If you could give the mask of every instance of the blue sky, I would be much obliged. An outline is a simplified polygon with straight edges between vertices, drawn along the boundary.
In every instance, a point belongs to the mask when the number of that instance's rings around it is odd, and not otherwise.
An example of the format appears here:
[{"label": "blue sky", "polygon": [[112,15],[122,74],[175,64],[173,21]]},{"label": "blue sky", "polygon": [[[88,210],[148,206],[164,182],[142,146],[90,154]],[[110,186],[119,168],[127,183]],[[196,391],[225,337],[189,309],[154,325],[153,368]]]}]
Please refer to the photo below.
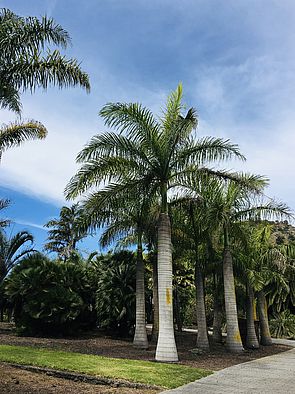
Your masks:
[{"label": "blue sky", "polygon": [[[228,138],[239,145],[248,160],[245,164],[230,162],[227,167],[267,175],[271,181],[267,194],[283,201],[295,209],[295,187],[293,172],[295,165],[295,139],[294,134],[295,112],[295,46],[295,2],[291,0],[169,0],[107,0],[103,1],[89,0],[83,2],[75,0],[22,0],[0,1],[0,6],[9,8],[19,15],[52,15],[72,36],[72,47],[65,52],[82,62],[82,68],[89,73],[92,87],[90,95],[77,88],[61,90],[52,87],[46,92],[39,90],[33,96],[27,93],[22,96],[24,119],[37,119],[45,124],[49,132],[48,138],[41,142],[30,142],[20,148],[8,151],[3,155],[0,174],[1,195],[10,197],[14,204],[5,213],[15,221],[12,232],[25,227],[36,236],[36,243],[39,248],[46,238],[46,232],[40,228],[48,219],[58,214],[59,209],[64,203],[63,190],[69,179],[76,171],[75,156],[92,135],[104,131],[105,127],[97,114],[102,105],[110,101],[138,101],[151,108],[155,113],[159,113],[168,93],[182,80],[184,91],[184,102],[198,109],[200,125],[199,129],[200,135],[210,135]],[[14,114],[1,110],[1,123],[15,119]],[[93,250],[97,244],[92,238],[83,247]]]}]

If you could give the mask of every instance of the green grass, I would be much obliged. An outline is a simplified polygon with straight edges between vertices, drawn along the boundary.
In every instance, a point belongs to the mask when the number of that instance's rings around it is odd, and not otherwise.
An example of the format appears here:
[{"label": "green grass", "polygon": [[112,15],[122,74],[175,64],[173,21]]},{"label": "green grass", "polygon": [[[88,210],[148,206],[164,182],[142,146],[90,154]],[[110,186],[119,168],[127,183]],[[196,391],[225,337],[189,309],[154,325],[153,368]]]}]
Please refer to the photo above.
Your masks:
[{"label": "green grass", "polygon": [[155,385],[165,388],[174,388],[209,375],[211,371],[204,370],[178,364],[159,363],[146,361],[110,358],[106,357],[54,350],[49,349],[20,346],[0,345],[0,361],[23,364],[62,370],[66,370],[115,379],[124,379],[133,382]]}]

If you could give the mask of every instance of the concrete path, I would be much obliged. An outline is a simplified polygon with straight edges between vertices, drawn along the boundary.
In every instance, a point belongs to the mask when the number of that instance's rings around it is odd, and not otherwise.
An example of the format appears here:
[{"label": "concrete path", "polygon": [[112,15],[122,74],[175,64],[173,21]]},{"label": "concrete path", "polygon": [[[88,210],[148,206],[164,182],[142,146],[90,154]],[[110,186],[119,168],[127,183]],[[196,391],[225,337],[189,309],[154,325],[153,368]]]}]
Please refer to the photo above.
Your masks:
[{"label": "concrete path", "polygon": [[[217,394],[221,393],[234,394],[244,393],[251,394],[295,394],[295,349],[275,355],[266,357],[227,368],[217,372],[207,377],[186,385],[180,387],[176,389],[162,392],[166,394],[193,394],[197,393],[208,394]],[[295,348],[295,341],[281,340],[274,340],[274,342],[294,346]]]}]

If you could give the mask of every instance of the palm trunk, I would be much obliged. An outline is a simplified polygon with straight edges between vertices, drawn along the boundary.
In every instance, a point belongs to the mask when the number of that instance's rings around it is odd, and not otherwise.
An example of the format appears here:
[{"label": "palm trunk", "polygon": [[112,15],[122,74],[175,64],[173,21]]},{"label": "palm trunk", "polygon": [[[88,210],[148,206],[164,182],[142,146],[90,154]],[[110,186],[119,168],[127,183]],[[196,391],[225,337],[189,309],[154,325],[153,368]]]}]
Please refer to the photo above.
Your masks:
[{"label": "palm trunk", "polygon": [[252,286],[248,283],[247,284],[247,303],[246,308],[247,328],[247,332],[246,347],[250,349],[257,349],[259,348],[259,344],[256,333],[255,328],[254,315],[254,294]]},{"label": "palm trunk", "polygon": [[133,343],[134,346],[139,348],[146,349],[148,348],[148,343],[146,327],[145,299],[144,271],[144,265],[142,251],[142,234],[140,230],[138,230],[137,260],[136,275],[136,320],[135,333]]},{"label": "palm trunk", "polygon": [[222,329],[223,313],[222,309],[223,307],[219,297],[221,297],[220,296],[215,288],[214,302],[213,311],[213,341],[217,343],[222,343]]},{"label": "palm trunk", "polygon": [[243,348],[238,323],[236,299],[234,278],[233,271],[233,266],[232,257],[229,245],[229,240],[228,231],[225,227],[224,232],[224,250],[223,267],[224,285],[225,307],[226,314],[227,332],[227,338],[226,342],[227,348],[230,352],[242,352]]},{"label": "palm trunk", "polygon": [[198,256],[196,252],[195,275],[196,299],[197,323],[198,328],[197,341],[197,347],[203,350],[209,350],[209,345],[207,325],[206,316],[205,304],[204,287],[202,271]]},{"label": "palm trunk", "polygon": [[154,255],[153,258],[153,321],[152,336],[152,340],[156,342],[158,340],[159,326],[159,309],[158,288],[158,279],[157,264],[157,260]]},{"label": "palm trunk", "polygon": [[172,258],[171,235],[170,220],[167,213],[161,213],[159,218],[158,231],[158,280],[159,302],[159,334],[156,352],[156,361],[173,362],[178,361],[178,357],[174,334],[173,313],[172,288]]},{"label": "palm trunk", "polygon": [[265,346],[269,346],[272,345],[272,339],[270,333],[268,321],[268,317],[267,304],[264,292],[263,291],[259,291],[257,295],[257,301],[260,324],[260,343]]},{"label": "palm trunk", "polygon": [[174,299],[175,303],[175,317],[177,326],[177,330],[178,332],[182,332],[182,324],[180,304],[179,295],[178,286],[176,283],[175,288],[175,293],[174,291],[175,297]]}]

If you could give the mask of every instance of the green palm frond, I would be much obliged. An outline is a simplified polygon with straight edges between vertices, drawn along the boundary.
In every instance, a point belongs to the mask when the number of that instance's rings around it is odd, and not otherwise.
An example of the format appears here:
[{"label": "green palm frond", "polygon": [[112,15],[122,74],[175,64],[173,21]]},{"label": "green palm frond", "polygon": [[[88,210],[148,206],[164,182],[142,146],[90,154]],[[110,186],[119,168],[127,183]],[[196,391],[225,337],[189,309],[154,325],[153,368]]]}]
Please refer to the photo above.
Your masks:
[{"label": "green palm frond", "polygon": [[25,140],[43,139],[47,136],[47,131],[44,125],[37,121],[31,120],[30,122],[24,123],[15,122],[8,125],[2,126],[0,129],[0,153],[11,147],[18,146],[22,144]]},{"label": "green palm frond", "polygon": [[[16,57],[25,52],[33,52],[37,49],[43,49],[46,43],[52,43],[56,45],[60,45],[65,48],[70,42],[69,34],[58,24],[51,18],[45,16],[40,19],[33,17],[20,17],[8,9],[2,8],[0,11],[0,30],[1,34],[0,47],[3,56],[8,57],[12,56]],[[10,34],[12,30],[15,34]]]},{"label": "green palm frond", "polygon": [[203,165],[209,162],[216,161],[221,161],[228,160],[232,158],[237,158],[245,161],[245,157],[241,154],[237,145],[233,144],[228,140],[224,140],[220,138],[209,137],[205,137],[196,141],[192,140],[188,141],[186,145],[178,152],[175,158],[178,162],[188,165],[194,163],[199,165]]},{"label": "green palm frond", "polygon": [[[272,200],[262,205],[253,206],[253,204],[247,209],[237,211],[235,215],[234,215],[236,220],[247,220],[256,221],[276,219],[277,220],[285,220],[291,217],[292,213],[289,207],[285,204],[281,202],[277,202]],[[251,203],[249,201],[249,206]]]},{"label": "green palm frond", "polygon": [[138,171],[143,172],[145,168],[135,160],[121,157],[111,156],[105,156],[107,157],[102,157],[97,160],[93,160],[89,161],[80,168],[76,175],[71,178],[65,189],[65,195],[67,199],[74,198],[88,190],[94,187],[99,187],[102,182],[109,181],[119,181],[125,178],[129,174],[131,178],[133,173],[135,176]]},{"label": "green palm frond", "polygon": [[19,114],[21,113],[22,106],[19,93],[10,82],[5,80],[2,75],[2,79],[0,82],[0,108],[6,108]]},{"label": "green palm frond", "polygon": [[121,132],[123,132],[134,140],[142,143],[151,149],[155,144],[156,140],[158,139],[159,127],[151,112],[140,104],[136,103],[127,104],[125,103],[108,103],[101,109],[99,113],[105,120],[105,124],[109,127],[113,127]]},{"label": "green palm frond", "polygon": [[99,241],[101,246],[105,247],[113,243],[118,240],[128,236],[134,234],[134,230],[133,229],[134,223],[127,217],[118,220],[116,220],[111,223],[103,232],[101,236]]},{"label": "green palm frond", "polygon": [[143,163],[153,164],[149,160],[148,154],[147,154],[142,145],[137,143],[129,138],[120,134],[112,133],[105,133],[100,135],[94,136],[90,141],[77,156],[77,162],[81,163],[94,160],[98,160],[103,157],[116,156],[114,157],[128,158],[132,160],[136,158]]},{"label": "green palm frond", "polygon": [[80,64],[74,59],[63,56],[57,49],[53,50],[49,49],[51,45],[60,46],[65,49],[71,41],[68,33],[58,24],[52,18],[20,17],[7,9],[1,8],[0,14],[0,107],[9,109],[21,113],[20,93],[25,90],[33,91],[38,87],[46,88],[50,85],[61,87],[78,86],[85,88],[88,93],[90,88],[88,75],[80,69]]},{"label": "green palm frond", "polygon": [[89,92],[90,90],[90,85],[88,75],[80,69],[80,65],[76,59],[68,59],[60,53],[57,49],[52,52],[50,52],[45,56],[41,57],[41,54],[36,52],[34,55],[21,56],[6,68],[1,70],[6,76],[7,80],[13,80],[14,86],[17,90],[21,89],[26,90],[28,89],[32,91],[39,87],[47,89],[49,85],[54,85],[61,88],[63,87],[80,86],[84,88]]},{"label": "green palm frond", "polygon": [[181,110],[183,106],[181,102],[183,93],[182,85],[183,84],[179,83],[175,91],[171,92],[169,96],[168,97],[162,120],[162,121],[164,132],[168,136],[170,132],[175,126],[175,125],[178,121],[181,114]]}]

